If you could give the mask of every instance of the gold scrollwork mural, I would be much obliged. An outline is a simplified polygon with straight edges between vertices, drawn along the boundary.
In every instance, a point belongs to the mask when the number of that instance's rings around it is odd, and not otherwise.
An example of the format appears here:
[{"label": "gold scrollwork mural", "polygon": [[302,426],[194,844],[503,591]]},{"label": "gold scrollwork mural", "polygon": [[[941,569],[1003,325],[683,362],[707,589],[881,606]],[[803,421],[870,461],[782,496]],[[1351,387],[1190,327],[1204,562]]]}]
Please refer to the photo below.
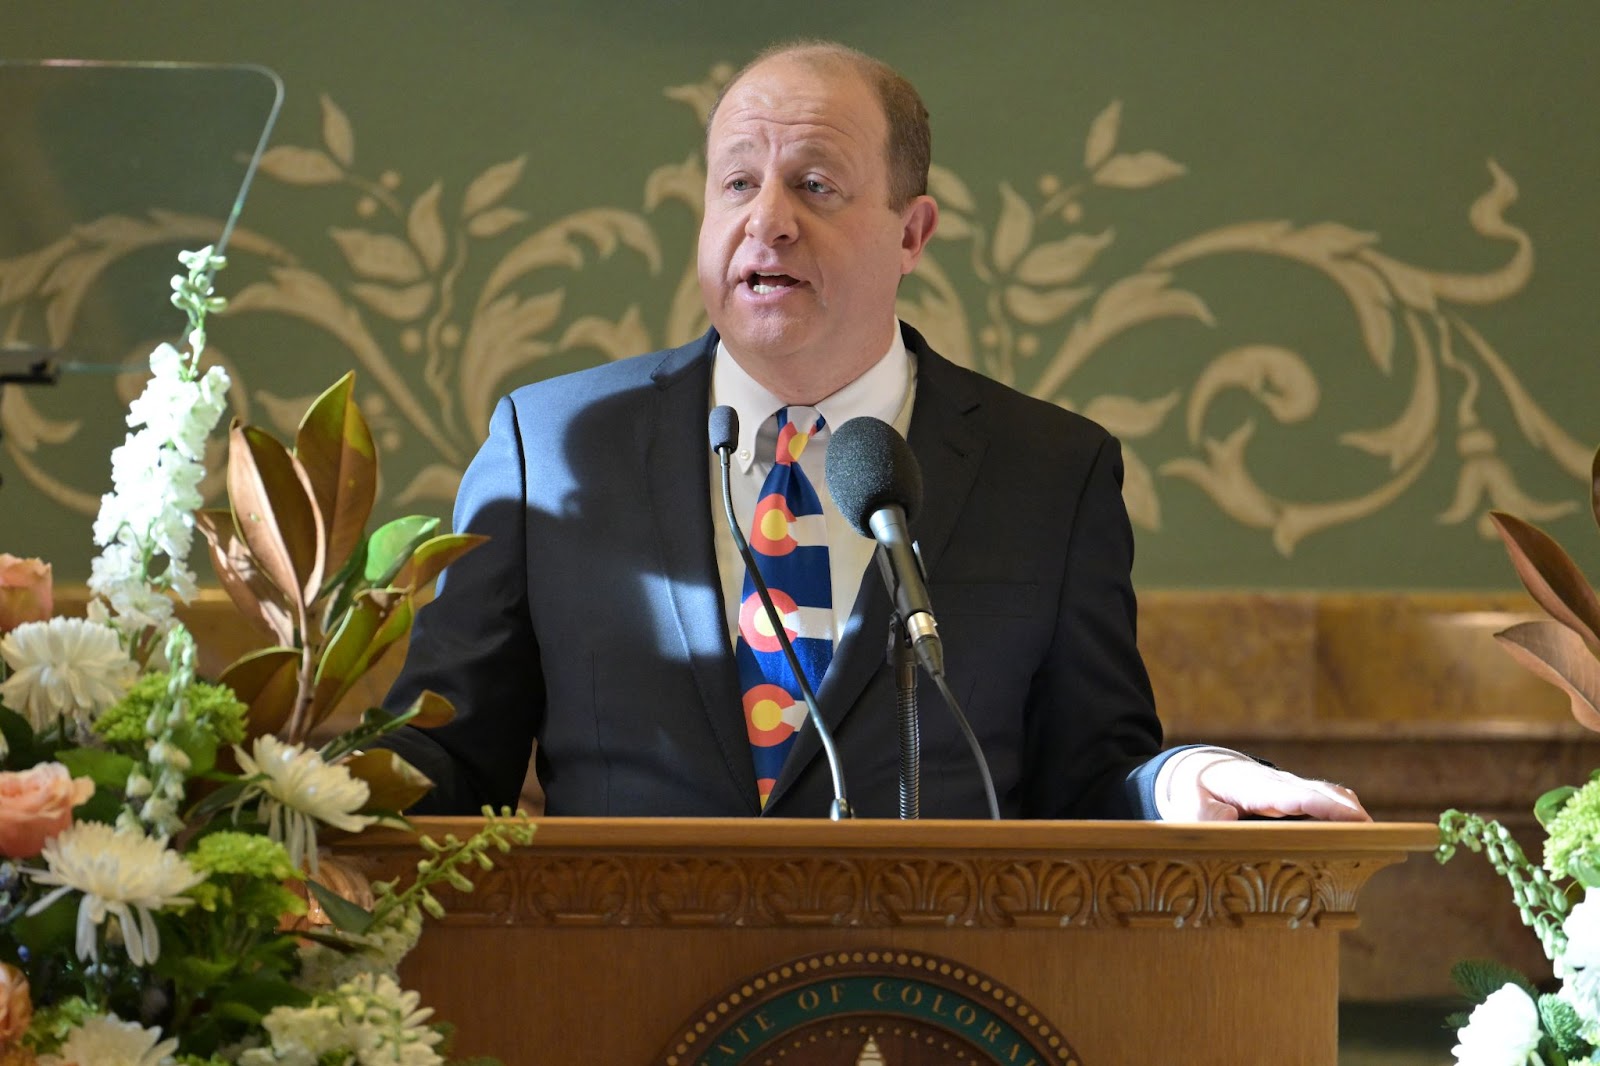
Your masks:
[{"label": "gold scrollwork mural", "polygon": [[[1480,271],[1418,266],[1354,222],[1332,219],[1302,224],[1263,216],[1171,235],[1162,250],[1129,264],[1117,219],[1134,215],[1148,189],[1194,178],[1185,162],[1127,135],[1124,104],[1111,100],[1080,133],[1081,152],[1066,166],[977,188],[953,168],[934,166],[930,188],[943,208],[935,245],[902,290],[899,311],[952,359],[1101,422],[1124,441],[1127,507],[1138,528],[1161,531],[1164,499],[1180,483],[1199,489],[1216,510],[1285,557],[1317,533],[1370,518],[1403,497],[1427,470],[1447,469],[1456,488],[1436,517],[1442,528],[1488,537],[1491,507],[1546,521],[1575,511],[1589,475],[1590,443],[1556,421],[1473,314],[1514,297],[1529,284],[1537,248],[1515,219],[1517,176],[1488,159],[1477,199],[1461,206],[1460,222],[1496,264]],[[306,194],[318,188],[348,193],[348,218],[324,230],[329,247],[294,249],[285,236],[253,227],[249,208],[229,250],[239,267],[221,277],[235,319],[286,318],[315,333],[332,359],[360,368],[362,402],[385,451],[408,448],[383,490],[388,506],[446,510],[498,396],[519,383],[588,362],[625,357],[693,337],[707,325],[696,286],[691,235],[701,209],[704,172],[699,150],[639,173],[640,207],[600,203],[553,218],[540,216],[529,154],[497,160],[464,182],[405,172],[380,162],[394,145],[359,143],[360,119],[327,93],[320,97],[320,138],[276,145],[265,156],[256,182]],[[1271,338],[1228,346],[1132,391],[1091,391],[1081,372],[1126,337],[1165,321],[1217,326],[1203,266],[1227,256],[1296,266],[1298,283],[1336,295],[1397,414],[1384,419],[1377,404],[1330,411],[1317,359]],[[118,259],[152,244],[191,241],[201,221],[156,209],[144,217],[103,216],[48,245],[0,261],[0,335],[16,340],[35,322],[52,344],[69,339],[84,295]],[[24,389],[7,389],[0,404],[3,445],[27,490],[86,515],[97,506],[99,481],[70,457],[82,424],[44,411]],[[1281,434],[1313,421],[1332,424],[1336,447],[1370,459],[1371,483],[1332,495],[1261,474],[1260,454],[1295,445]],[[1508,407],[1522,444],[1574,479],[1572,498],[1539,498],[1526,490],[1481,411],[1487,396]],[[237,412],[290,429],[333,367],[284,396],[254,380],[251,364],[231,360]],[[668,88],[689,144],[731,66],[719,63],[700,81]],[[123,400],[140,386],[132,373],[116,378]],[[582,284],[604,267],[620,284]],[[638,298],[643,288],[670,294],[655,305]],[[220,359],[232,350],[221,327]]]}]

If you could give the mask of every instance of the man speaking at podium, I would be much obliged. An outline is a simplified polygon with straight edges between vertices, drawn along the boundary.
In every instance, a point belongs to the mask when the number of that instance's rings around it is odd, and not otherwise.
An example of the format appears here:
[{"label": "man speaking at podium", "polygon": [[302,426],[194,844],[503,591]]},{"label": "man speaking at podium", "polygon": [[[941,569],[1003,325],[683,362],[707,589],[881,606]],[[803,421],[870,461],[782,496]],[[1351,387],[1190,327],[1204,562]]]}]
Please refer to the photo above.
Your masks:
[{"label": "man speaking at podium", "polygon": [[[833,429],[858,416],[875,416],[907,437],[926,488],[909,530],[919,543],[947,663],[947,677],[988,760],[1002,817],[1223,819],[1254,814],[1361,820],[1368,817],[1349,789],[1288,774],[1219,748],[1189,747],[1166,752],[1135,634],[1131,528],[1121,497],[1120,446],[1099,425],[947,362],[894,313],[898,282],[915,268],[939,220],[926,188],[930,149],[927,113],[913,86],[880,62],[834,43],[806,42],[769,49],[731,80],[708,120],[705,209],[698,250],[699,286],[714,329],[693,343],[522,387],[497,405],[488,438],[463,478],[454,527],[491,540],[450,567],[416,624],[406,665],[388,700],[397,709],[431,688],[455,703],[457,719],[438,730],[402,730],[392,744],[438,785],[417,811],[461,814],[516,801],[533,742],[548,815],[826,816],[834,795],[829,767],[727,529],[706,420],[716,406],[737,411],[737,441],[730,440],[734,509],[753,549],[780,568],[767,574],[838,750],[856,816],[894,817],[899,793],[895,675],[887,660],[892,604],[872,558],[876,544],[857,533],[823,487],[823,461]],[[988,811],[980,770],[932,684],[921,689],[922,817],[983,817]]]}]

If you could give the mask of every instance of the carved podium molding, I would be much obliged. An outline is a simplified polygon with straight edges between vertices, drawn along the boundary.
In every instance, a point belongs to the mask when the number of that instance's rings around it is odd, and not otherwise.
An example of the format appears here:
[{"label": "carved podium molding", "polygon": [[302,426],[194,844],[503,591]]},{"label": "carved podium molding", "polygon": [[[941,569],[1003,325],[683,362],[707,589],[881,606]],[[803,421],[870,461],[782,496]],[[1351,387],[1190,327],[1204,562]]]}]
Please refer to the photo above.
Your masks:
[{"label": "carved podium molding", "polygon": [[[1187,1063],[1277,1061],[1333,1066],[1337,1046],[1338,933],[1356,925],[1356,897],[1373,872],[1437,844],[1434,826],[1252,823],[1210,827],[1150,823],[821,821],[738,819],[576,819],[540,818],[533,844],[500,856],[472,893],[441,896],[449,916],[431,924],[402,974],[459,1032],[458,1053],[494,1053],[508,1063],[594,1062],[622,1065],[673,1060],[696,1066],[715,1047],[717,996],[804,959],[840,959],[877,951],[937,959],[1013,989],[1060,1039],[1039,1044],[1020,1029],[1011,1038],[1039,1048],[1050,1060],[1096,1066],[1128,1061],[1157,1061],[1181,1046]],[[405,877],[419,855],[409,834],[368,834],[341,851],[374,878]],[[807,1014],[809,990],[797,986],[787,999],[796,1028],[786,1040],[827,1038],[830,1024]],[[963,1034],[956,1019],[938,1040],[965,1038],[995,1061],[985,1022]],[[431,837],[469,832],[473,820],[433,819],[416,826]],[[860,1044],[871,1038],[889,1055],[899,1030],[846,1034]]]}]

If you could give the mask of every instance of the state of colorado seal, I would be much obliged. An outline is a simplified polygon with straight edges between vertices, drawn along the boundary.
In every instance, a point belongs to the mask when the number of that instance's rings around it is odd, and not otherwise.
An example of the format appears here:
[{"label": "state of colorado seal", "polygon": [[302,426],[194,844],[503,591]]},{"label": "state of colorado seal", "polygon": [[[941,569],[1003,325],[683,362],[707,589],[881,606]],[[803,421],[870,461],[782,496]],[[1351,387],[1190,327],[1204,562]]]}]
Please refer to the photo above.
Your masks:
[{"label": "state of colorado seal", "polygon": [[991,978],[957,962],[915,951],[877,949],[811,954],[751,976],[703,1008],[680,1031],[657,1061],[660,1066],[921,1066],[926,1063],[1019,1066],[1084,1066],[1062,1034],[1030,1004]]}]

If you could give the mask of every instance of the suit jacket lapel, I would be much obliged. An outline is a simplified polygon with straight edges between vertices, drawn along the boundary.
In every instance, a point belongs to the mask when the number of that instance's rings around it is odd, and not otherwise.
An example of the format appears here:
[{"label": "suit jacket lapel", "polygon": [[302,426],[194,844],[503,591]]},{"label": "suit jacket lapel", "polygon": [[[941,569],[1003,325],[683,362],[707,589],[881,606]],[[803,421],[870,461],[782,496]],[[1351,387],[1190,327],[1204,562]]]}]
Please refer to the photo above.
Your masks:
[{"label": "suit jacket lapel", "polygon": [[714,331],[693,344],[667,352],[653,375],[656,386],[637,425],[636,449],[644,484],[648,486],[650,508],[671,602],[703,703],[703,710],[723,757],[730,783],[752,815],[759,812],[759,802],[738,686],[737,670],[730,643],[715,553],[711,511],[710,463],[706,431],[711,359],[717,341]]},{"label": "suit jacket lapel", "polygon": [[[915,329],[901,325],[908,350],[918,359],[916,393],[908,442],[920,465],[924,486],[923,506],[910,527],[929,575],[937,574],[938,564],[972,488],[986,445],[965,418],[978,404],[977,394],[963,371],[933,352]],[[878,670],[886,664],[891,610],[888,594],[874,564],[869,567],[817,697],[823,721],[836,732]],[[767,811],[775,811],[784,792],[822,749],[815,729],[808,726],[801,731],[769,798]],[[864,712],[894,714],[892,705]],[[847,786],[849,767],[844,765]]]}]

